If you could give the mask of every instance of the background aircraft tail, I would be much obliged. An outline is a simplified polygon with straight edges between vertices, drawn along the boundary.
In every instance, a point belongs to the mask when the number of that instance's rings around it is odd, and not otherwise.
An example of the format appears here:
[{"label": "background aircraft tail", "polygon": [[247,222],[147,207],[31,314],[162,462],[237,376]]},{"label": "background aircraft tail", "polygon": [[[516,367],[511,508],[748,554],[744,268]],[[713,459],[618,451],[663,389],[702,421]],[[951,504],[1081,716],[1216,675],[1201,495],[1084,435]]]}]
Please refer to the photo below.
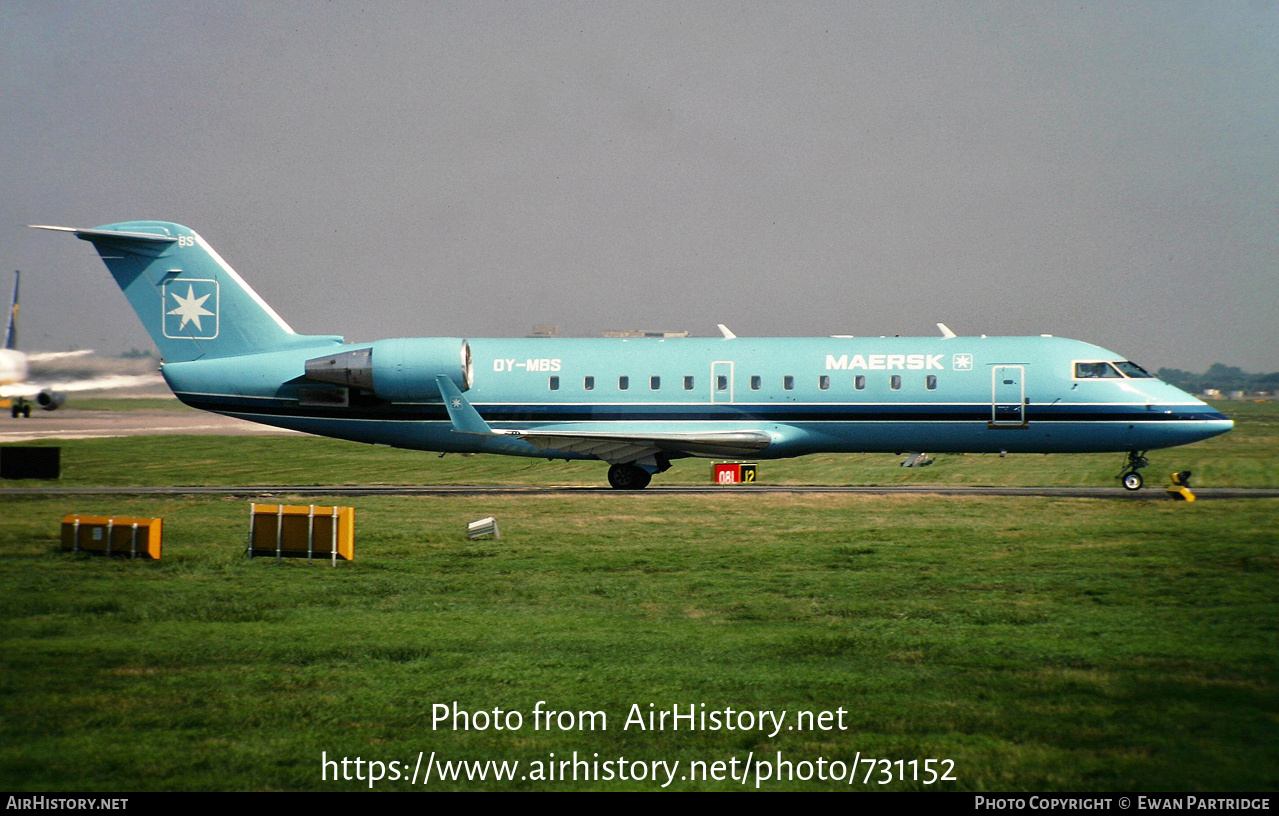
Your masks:
[{"label": "background aircraft tail", "polygon": [[84,229],[33,225],[39,228],[71,232],[94,245],[167,363],[341,343],[338,337],[298,335],[198,234],[186,227],[169,222],[135,221]]},{"label": "background aircraft tail", "polygon": [[15,269],[15,278],[12,302],[8,321],[3,349],[16,349],[17,341],[17,322],[19,303],[19,290],[20,272]]}]

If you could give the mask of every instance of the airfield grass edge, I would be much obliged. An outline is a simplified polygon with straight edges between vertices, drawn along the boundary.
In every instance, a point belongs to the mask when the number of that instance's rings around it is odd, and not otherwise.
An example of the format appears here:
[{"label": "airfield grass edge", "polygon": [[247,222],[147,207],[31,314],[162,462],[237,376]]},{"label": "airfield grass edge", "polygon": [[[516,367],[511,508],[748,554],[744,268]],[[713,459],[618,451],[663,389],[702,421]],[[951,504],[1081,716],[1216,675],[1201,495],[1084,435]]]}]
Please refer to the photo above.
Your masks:
[{"label": "airfield grass edge", "polygon": [[[244,559],[246,502],[208,499],[77,499],[77,511],[165,516],[165,556],[154,564],[62,554],[55,543],[63,500],[0,498],[0,788],[30,790],[359,789],[360,783],[320,782],[320,754],[405,761],[434,750],[443,758],[535,761],[572,754],[692,761],[782,755],[791,760],[954,759],[956,783],[854,784],[851,789],[1076,790],[1274,790],[1278,788],[1279,556],[1273,502],[1227,500],[1186,504],[1068,499],[730,495],[709,497],[602,495],[359,499],[356,561],[336,567]],[[759,731],[644,731],[621,728],[631,704],[844,711],[848,730],[766,733]],[[456,702],[468,710],[515,709],[527,717],[520,732],[432,729],[433,704]],[[606,731],[534,732],[528,716],[539,699],[560,710],[605,711]],[[652,783],[517,781],[454,784],[454,788],[658,788]],[[491,513],[502,523],[502,540],[470,542],[461,533],[466,522]],[[736,782],[676,781],[676,789],[740,788]],[[829,786],[796,781],[765,783],[768,790]]]}]

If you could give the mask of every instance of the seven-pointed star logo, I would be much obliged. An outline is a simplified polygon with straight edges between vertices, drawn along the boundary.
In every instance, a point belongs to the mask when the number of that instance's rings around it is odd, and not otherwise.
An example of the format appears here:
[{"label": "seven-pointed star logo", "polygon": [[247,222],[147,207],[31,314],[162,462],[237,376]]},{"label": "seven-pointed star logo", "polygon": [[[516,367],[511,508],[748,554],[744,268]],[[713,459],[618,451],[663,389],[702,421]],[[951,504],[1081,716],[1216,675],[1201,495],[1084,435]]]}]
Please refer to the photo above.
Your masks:
[{"label": "seven-pointed star logo", "polygon": [[953,357],[953,369],[959,371],[968,371],[973,369],[973,359],[972,354],[965,354],[955,354]]},{"label": "seven-pointed star logo", "polygon": [[179,305],[166,314],[181,316],[181,323],[178,330],[183,330],[189,322],[194,321],[197,330],[202,331],[200,316],[211,316],[215,313],[203,308],[204,303],[210,295],[206,294],[198,298],[194,296],[193,287],[188,283],[188,291],[186,299],[177,293],[171,293]]},{"label": "seven-pointed star logo", "polygon": [[452,399],[452,406],[455,408],[462,408],[462,400],[456,397]]}]

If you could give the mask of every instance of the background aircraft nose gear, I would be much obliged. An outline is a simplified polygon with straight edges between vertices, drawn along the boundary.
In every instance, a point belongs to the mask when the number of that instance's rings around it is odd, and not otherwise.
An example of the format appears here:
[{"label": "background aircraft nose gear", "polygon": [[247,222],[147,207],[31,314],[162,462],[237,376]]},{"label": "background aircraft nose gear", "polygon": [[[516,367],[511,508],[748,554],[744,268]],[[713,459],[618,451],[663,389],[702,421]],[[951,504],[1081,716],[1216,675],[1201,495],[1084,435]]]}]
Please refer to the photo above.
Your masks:
[{"label": "background aircraft nose gear", "polygon": [[1140,469],[1149,465],[1148,459],[1144,456],[1144,452],[1129,451],[1125,464],[1119,477],[1124,488],[1131,491],[1139,490],[1143,484],[1143,479],[1139,472]]}]

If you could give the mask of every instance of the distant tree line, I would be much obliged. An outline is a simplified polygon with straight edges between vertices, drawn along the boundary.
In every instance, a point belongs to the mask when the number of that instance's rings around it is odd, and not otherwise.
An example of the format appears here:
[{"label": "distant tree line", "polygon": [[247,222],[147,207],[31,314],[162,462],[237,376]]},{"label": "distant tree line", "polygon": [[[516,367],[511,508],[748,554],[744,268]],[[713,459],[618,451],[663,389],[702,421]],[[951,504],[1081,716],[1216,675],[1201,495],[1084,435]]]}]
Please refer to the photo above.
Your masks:
[{"label": "distant tree line", "polygon": [[1245,372],[1240,368],[1214,363],[1203,375],[1172,368],[1161,368],[1155,373],[1159,378],[1183,390],[1193,393],[1202,393],[1209,389],[1216,389],[1223,392],[1238,391],[1252,392],[1259,391],[1279,391],[1279,372],[1264,374],[1256,374]]}]

